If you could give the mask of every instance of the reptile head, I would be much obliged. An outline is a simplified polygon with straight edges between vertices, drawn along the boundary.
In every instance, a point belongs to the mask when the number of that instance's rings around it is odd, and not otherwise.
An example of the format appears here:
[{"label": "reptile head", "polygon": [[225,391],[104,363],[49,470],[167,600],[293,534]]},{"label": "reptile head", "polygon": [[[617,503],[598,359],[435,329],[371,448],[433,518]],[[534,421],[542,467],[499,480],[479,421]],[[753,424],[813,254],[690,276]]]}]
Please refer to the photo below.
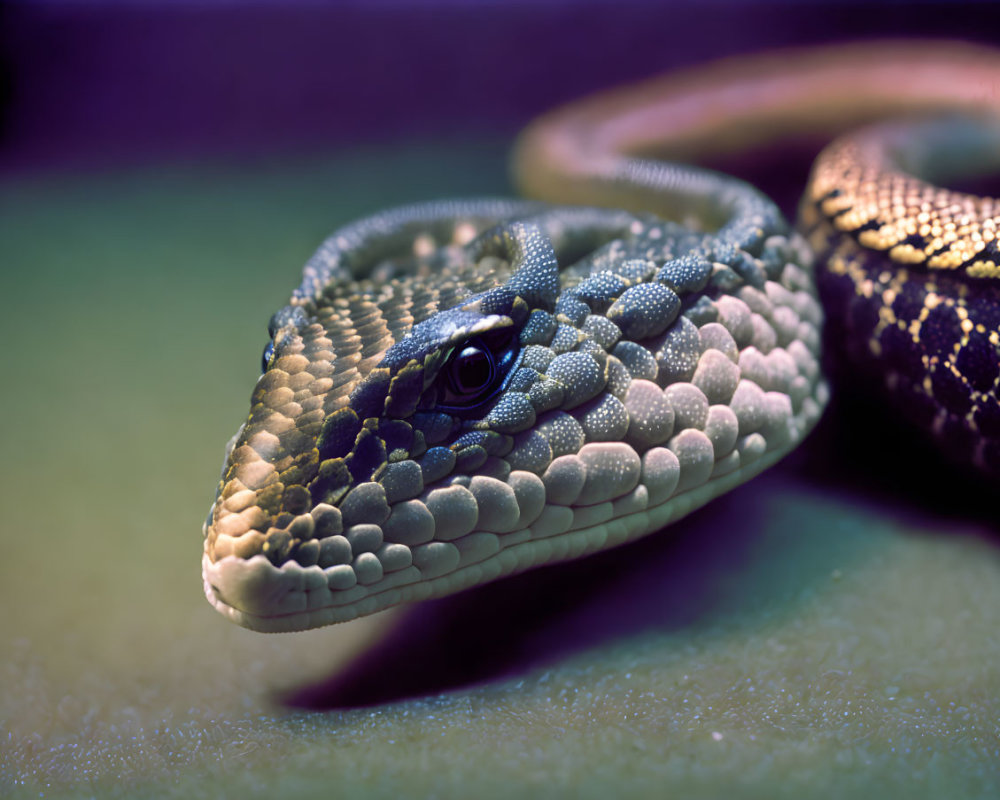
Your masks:
[{"label": "reptile head", "polygon": [[[539,563],[584,553],[650,530],[726,489],[769,450],[772,456],[789,448],[818,415],[816,366],[810,355],[799,369],[789,354],[781,362],[786,391],[799,378],[798,398],[767,398],[760,388],[739,387],[738,348],[710,298],[728,296],[731,321],[749,342],[758,333],[733,290],[768,281],[768,272],[745,253],[727,252],[735,268],[689,252],[700,238],[687,234],[664,235],[664,226],[620,212],[554,210],[497,224],[497,214],[445,214],[419,207],[372,219],[333,236],[307,267],[305,284],[273,319],[265,370],[253,392],[250,416],[232,443],[205,532],[204,587],[211,603],[239,623],[259,630],[293,630],[349,619],[408,600],[440,595]],[[792,288],[785,293],[810,315],[819,314],[810,294]],[[771,271],[783,269],[789,248],[771,248]],[[728,460],[718,469],[716,449]]]},{"label": "reptile head", "polygon": [[[537,228],[516,222],[479,233],[483,220],[453,220],[451,242],[428,252],[431,236],[398,231],[399,251],[378,263],[387,279],[359,286],[327,277],[320,293],[301,292],[272,318],[261,376],[253,392],[250,417],[230,445],[217,497],[205,529],[205,579],[210,601],[241,623],[256,627],[305,627],[365,612],[350,604],[375,583],[381,589],[446,573],[456,565],[457,546],[443,543],[469,534],[480,516],[470,493],[448,485],[429,495],[424,489],[454,475],[482,471],[504,472],[494,455],[511,452],[514,435],[535,423],[535,410],[524,389],[529,375],[545,383],[534,370],[519,370],[521,336],[534,311],[551,310],[555,302],[558,269],[551,243]],[[318,572],[336,605],[325,607],[318,622],[302,605],[304,581]],[[311,263],[332,259],[323,249]],[[424,272],[422,285],[412,278]]]}]

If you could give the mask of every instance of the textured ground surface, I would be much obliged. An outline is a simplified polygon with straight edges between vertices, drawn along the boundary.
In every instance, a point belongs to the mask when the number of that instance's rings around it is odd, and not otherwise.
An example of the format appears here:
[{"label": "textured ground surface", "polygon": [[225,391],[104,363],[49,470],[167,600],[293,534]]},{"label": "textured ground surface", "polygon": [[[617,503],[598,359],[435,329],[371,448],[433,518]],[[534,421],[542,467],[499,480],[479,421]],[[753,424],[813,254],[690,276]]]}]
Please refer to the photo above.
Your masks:
[{"label": "textured ground surface", "polygon": [[898,442],[835,414],[797,457],[658,537],[576,564],[535,573],[414,609],[302,634],[265,636],[238,629],[213,612],[200,593],[200,531],[226,441],[245,412],[269,316],[297,283],[299,266],[333,225],[386,205],[439,196],[504,191],[500,148],[359,153],[351,158],[240,170],[189,168],[129,175],[8,182],[0,188],[0,328],[6,356],[0,406],[0,542],[0,727],[0,793],[4,796],[200,797],[345,796],[546,796],[561,786],[577,796],[858,796],[994,796],[1000,786],[1000,545],[987,504],[963,510],[980,488],[954,482],[957,501],[938,503],[931,497],[939,464],[917,449],[912,481],[879,482],[896,465]]}]

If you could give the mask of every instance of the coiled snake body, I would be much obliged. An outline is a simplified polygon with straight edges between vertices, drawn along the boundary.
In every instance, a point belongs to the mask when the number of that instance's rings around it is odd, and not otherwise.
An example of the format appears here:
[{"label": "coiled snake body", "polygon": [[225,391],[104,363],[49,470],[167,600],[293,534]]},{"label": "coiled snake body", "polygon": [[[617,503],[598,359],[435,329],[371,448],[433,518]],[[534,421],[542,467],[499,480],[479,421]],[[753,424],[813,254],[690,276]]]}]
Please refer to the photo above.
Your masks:
[{"label": "coiled snake body", "polygon": [[[860,363],[875,361],[893,398],[951,450],[979,468],[1000,473],[1000,293],[1000,259],[994,234],[1000,211],[991,200],[940,189],[923,181],[1000,161],[1000,130],[989,117],[1000,77],[1000,55],[977,47],[882,44],[731,62],[588,100],[538,120],[521,138],[514,166],[526,194],[574,206],[495,200],[430,203],[386,212],[335,232],[306,265],[303,283],[270,322],[271,339],[249,417],[232,441],[206,530],[203,569],[206,595],[215,607],[242,625],[264,631],[305,629],[364,615],[406,601],[441,595],[523,569],[609,547],[656,530],[760,472],[799,444],[820,416],[828,394],[819,363],[821,314],[812,267],[815,257],[824,304],[843,344]],[[792,232],[768,198],[739,180],[652,158],[653,148],[685,156],[710,138],[717,147],[741,147],[785,129],[834,131],[889,113],[943,109],[962,112],[961,119],[894,123],[837,141],[818,160],[800,212],[803,237]]]}]

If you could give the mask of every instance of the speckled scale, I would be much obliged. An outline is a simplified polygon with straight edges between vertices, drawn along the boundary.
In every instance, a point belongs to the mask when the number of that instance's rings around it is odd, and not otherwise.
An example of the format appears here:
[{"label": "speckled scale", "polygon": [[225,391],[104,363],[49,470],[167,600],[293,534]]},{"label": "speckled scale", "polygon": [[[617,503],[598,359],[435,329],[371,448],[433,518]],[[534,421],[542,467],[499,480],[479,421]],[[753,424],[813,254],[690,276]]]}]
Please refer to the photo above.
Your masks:
[{"label": "speckled scale", "polygon": [[677,294],[669,287],[656,283],[646,283],[629,288],[608,308],[607,317],[618,326],[628,338],[635,340],[645,339],[659,334],[669,327],[680,311],[681,301]]},{"label": "speckled scale", "polygon": [[661,337],[649,343],[649,350],[653,353],[657,366],[656,380],[663,386],[679,381],[689,380],[694,374],[700,354],[700,339],[697,327],[683,315]]},{"label": "speckled scale", "polygon": [[537,345],[549,345],[558,327],[558,323],[554,316],[546,311],[533,310],[521,331],[519,337],[522,346]]},{"label": "speckled scale", "polygon": [[572,416],[562,411],[556,411],[547,414],[539,419],[535,429],[538,434],[547,440],[551,448],[553,457],[576,453],[582,447],[586,440],[585,433],[579,422]]},{"label": "speckled scale", "polygon": [[516,433],[531,427],[535,422],[536,414],[529,395],[522,392],[506,392],[497,402],[487,417],[487,421],[493,430],[503,433]]},{"label": "speckled scale", "polygon": [[997,345],[990,341],[990,336],[984,327],[983,331],[972,329],[954,359],[954,363],[959,373],[966,377],[970,389],[975,392],[988,393],[996,387],[1000,376],[1000,360],[997,356]]},{"label": "speckled scale", "polygon": [[569,294],[563,294],[556,303],[555,310],[556,314],[565,318],[574,329],[578,329],[591,310],[590,306],[580,299]]},{"label": "speckled scale", "polygon": [[506,388],[509,392],[529,392],[532,388],[540,379],[540,373],[536,370],[526,365],[514,371]]},{"label": "speckled scale", "polygon": [[585,320],[580,329],[606,350],[610,351],[620,339],[622,335],[621,329],[605,316],[597,314],[591,314]]},{"label": "speckled scale", "polygon": [[681,295],[699,291],[705,287],[711,275],[712,265],[705,257],[699,254],[691,254],[666,262],[658,271],[655,276],[656,280],[669,286],[676,292]]},{"label": "speckled scale", "polygon": [[586,304],[595,311],[602,312],[628,288],[629,282],[622,277],[611,272],[600,272],[586,279],[570,290],[571,294]]}]

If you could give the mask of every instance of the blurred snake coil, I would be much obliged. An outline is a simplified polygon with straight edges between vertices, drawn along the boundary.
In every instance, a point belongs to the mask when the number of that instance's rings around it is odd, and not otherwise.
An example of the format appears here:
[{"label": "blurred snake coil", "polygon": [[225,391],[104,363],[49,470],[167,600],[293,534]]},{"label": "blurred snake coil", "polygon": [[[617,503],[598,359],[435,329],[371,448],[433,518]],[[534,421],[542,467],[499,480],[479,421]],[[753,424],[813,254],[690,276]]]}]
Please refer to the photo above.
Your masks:
[{"label": "blurred snake coil", "polygon": [[[877,375],[889,400],[954,458],[995,477],[1000,475],[1000,247],[1000,201],[941,188],[935,184],[985,172],[1000,164],[1000,52],[967,44],[913,41],[843,45],[732,59],[589,98],[544,116],[522,133],[512,161],[517,181],[531,201],[482,199],[435,202],[394,209],[333,232],[305,266],[302,283],[270,321],[263,373],[253,389],[250,413],[229,444],[215,500],[204,527],[203,579],[207,599],[232,621],[259,631],[300,630],[347,620],[406,602],[444,595],[518,571],[599,551],[656,531],[771,466],[803,441],[821,415],[829,394],[819,358],[824,313],[834,341],[859,374]],[[770,199],[743,181],[680,163],[709,144],[716,152],[737,151],[789,133],[836,137],[816,160],[794,232]]]}]

